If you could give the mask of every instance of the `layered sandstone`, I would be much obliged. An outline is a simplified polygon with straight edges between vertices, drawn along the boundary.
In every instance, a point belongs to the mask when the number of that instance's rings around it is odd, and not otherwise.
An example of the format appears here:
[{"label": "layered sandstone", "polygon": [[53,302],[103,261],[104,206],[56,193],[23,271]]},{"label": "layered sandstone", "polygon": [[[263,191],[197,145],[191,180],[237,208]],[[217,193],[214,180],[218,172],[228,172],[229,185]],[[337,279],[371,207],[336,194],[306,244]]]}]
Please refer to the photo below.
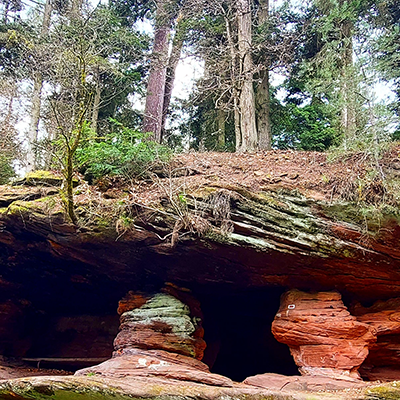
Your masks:
[{"label": "layered sandstone", "polygon": [[288,376],[271,373],[267,373],[249,377],[243,382],[246,384],[266,389],[275,389],[280,390],[284,389],[289,390],[314,391],[324,391],[341,390],[353,388],[359,388],[357,389],[365,388],[367,384],[359,380],[345,380],[340,378],[336,379],[331,377],[321,376]]},{"label": "layered sandstone", "polygon": [[116,353],[113,358],[97,366],[80,370],[74,375],[81,376],[93,376],[111,378],[155,378],[165,380],[174,380],[196,382],[214,386],[232,387],[233,383],[229,378],[216,374],[210,373],[207,365],[193,358],[160,350],[149,350],[127,349]]},{"label": "layered sandstone", "polygon": [[358,304],[353,307],[352,312],[356,316],[358,321],[371,325],[377,331],[377,342],[370,347],[368,356],[360,371],[362,376],[370,380],[385,380],[387,381],[400,379],[400,368],[399,364],[400,358],[400,298],[396,298],[385,301],[379,301],[369,308],[365,308]]},{"label": "layered sandstone", "polygon": [[162,293],[151,295],[141,293],[129,292],[119,303],[118,311],[120,315],[120,331],[114,341],[114,347],[115,351],[112,358],[97,366],[77,371],[76,376],[94,375],[112,379],[117,378],[136,378],[189,381],[216,386],[232,387],[233,383],[230,379],[219,375],[210,373],[208,366],[201,362],[206,345],[203,339],[202,314],[199,302],[186,290],[178,288],[172,284],[168,284]]},{"label": "layered sandstone", "polygon": [[[123,312],[120,318],[120,331],[114,342],[114,347],[117,352],[124,349],[135,348],[149,350],[163,350],[184,355],[198,359],[202,359],[204,350],[206,346],[202,336],[201,320],[197,317],[191,317],[190,308],[178,299],[169,294],[164,293],[160,293],[147,298],[143,297],[139,300],[130,296],[131,300],[125,299],[123,304],[132,304],[140,306],[126,312],[124,306],[120,304],[119,310]],[[139,304],[144,301],[142,305]]]},{"label": "layered sandstone", "polygon": [[340,294],[336,292],[307,293],[294,290],[286,293],[282,296],[280,308],[272,324],[272,332],[277,340],[288,345],[295,362],[303,375],[328,375],[357,378],[358,376],[357,370],[366,358],[368,354],[368,348],[376,339],[374,328],[365,323],[357,321],[355,317],[351,315],[343,303]]}]

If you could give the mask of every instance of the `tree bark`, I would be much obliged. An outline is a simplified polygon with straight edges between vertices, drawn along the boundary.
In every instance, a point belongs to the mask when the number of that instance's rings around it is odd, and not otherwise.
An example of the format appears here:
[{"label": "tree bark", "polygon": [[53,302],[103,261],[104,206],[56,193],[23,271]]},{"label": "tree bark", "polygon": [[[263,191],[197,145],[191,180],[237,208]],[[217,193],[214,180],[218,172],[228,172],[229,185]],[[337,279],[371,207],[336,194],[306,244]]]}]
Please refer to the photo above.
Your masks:
[{"label": "tree bark", "polygon": [[265,70],[261,71],[259,75],[260,80],[257,87],[256,94],[257,121],[258,139],[258,146],[259,150],[271,150],[271,145],[272,137],[271,126],[270,113],[269,74],[268,65]]},{"label": "tree bark", "polygon": [[[255,99],[256,103],[257,116],[258,148],[261,150],[270,150],[271,148],[272,135],[271,131],[270,108],[270,95],[269,88],[270,90],[269,76],[270,62],[268,58],[265,63],[265,69],[261,71],[260,70],[258,83],[256,87],[256,95]],[[269,15],[269,0],[263,0],[260,4],[258,18],[259,25],[263,25],[268,21]]]},{"label": "tree bark", "polygon": [[[34,72],[33,81],[33,90],[32,97],[31,118],[28,133],[28,138],[29,146],[27,154],[27,172],[34,171],[37,167],[37,152],[35,148],[38,136],[38,131],[40,118],[41,104],[41,95],[43,84],[43,74],[38,69]],[[44,15],[41,29],[40,38],[42,38],[48,34],[51,19],[52,7],[51,0],[47,0],[45,6]]]},{"label": "tree bark", "polygon": [[91,123],[91,127],[93,131],[97,133],[99,111],[101,98],[101,94],[100,77],[99,68],[96,68],[95,75],[95,92],[94,96],[92,114]]},{"label": "tree bark", "polygon": [[181,56],[182,49],[187,31],[186,26],[182,22],[182,14],[178,18],[178,24],[177,22],[176,32],[173,40],[171,53],[169,58],[168,65],[166,72],[166,79],[164,97],[163,107],[162,122],[162,135],[165,130],[165,126],[170,104],[176,73],[176,69]]},{"label": "tree bark", "polygon": [[231,29],[229,21],[227,17],[225,17],[226,30],[231,59],[231,63],[230,68],[232,91],[234,112],[234,119],[235,141],[235,145],[236,151],[240,151],[241,146],[242,142],[240,126],[239,98],[239,93],[237,79],[237,68],[238,56],[237,52],[232,36]]},{"label": "tree bark", "polygon": [[252,37],[252,25],[250,4],[250,0],[238,0],[238,39],[239,55],[241,63],[241,78],[242,82],[239,102],[241,122],[240,123],[242,144],[240,150],[243,151],[256,151],[258,142],[256,125],[255,104],[253,84],[253,67],[251,51]]},{"label": "tree bark", "polygon": [[29,149],[27,153],[27,165],[26,169],[28,173],[36,169],[38,164],[37,155],[37,151],[36,146],[38,135],[38,128],[40,119],[41,101],[41,94],[43,83],[43,77],[40,71],[36,71],[33,78],[34,82],[32,98],[31,117],[28,133]]},{"label": "tree bark", "polygon": [[341,100],[343,104],[341,110],[341,127],[344,137],[344,144],[346,149],[349,139],[354,138],[357,130],[356,123],[354,75],[353,70],[353,23],[347,20],[342,23],[341,30],[344,49],[342,61],[342,81],[340,90],[341,92]]},{"label": "tree bark", "polygon": [[157,14],[155,26],[155,32],[151,66],[148,82],[145,110],[143,124],[143,132],[152,132],[152,139],[161,144],[162,138],[163,109],[166,81],[166,75],[168,59],[168,37],[171,27],[171,20],[167,11],[167,6],[168,0],[158,0],[157,5]]},{"label": "tree bark", "polygon": [[217,114],[218,131],[217,142],[217,146],[218,150],[224,150],[226,141],[225,130],[225,113],[222,109],[218,109]]}]

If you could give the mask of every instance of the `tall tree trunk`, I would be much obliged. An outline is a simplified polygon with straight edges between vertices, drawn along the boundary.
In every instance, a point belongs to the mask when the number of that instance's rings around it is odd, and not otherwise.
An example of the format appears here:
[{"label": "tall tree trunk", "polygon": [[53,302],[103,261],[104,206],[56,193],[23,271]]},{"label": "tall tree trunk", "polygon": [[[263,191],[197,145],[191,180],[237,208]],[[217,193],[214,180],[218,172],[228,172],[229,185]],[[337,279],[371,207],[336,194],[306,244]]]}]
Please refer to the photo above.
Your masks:
[{"label": "tall tree trunk", "polygon": [[2,124],[7,130],[7,127],[11,127],[11,123],[13,112],[13,108],[14,100],[17,94],[16,80],[11,81],[10,95],[10,99],[7,106],[7,112],[4,120]]},{"label": "tall tree trunk", "polygon": [[162,138],[163,108],[166,80],[166,74],[168,59],[168,37],[171,27],[171,20],[167,10],[168,0],[158,0],[157,5],[157,14],[155,26],[155,32],[150,71],[148,82],[143,128],[143,132],[152,132],[152,139],[161,144]]},{"label": "tall tree trunk", "polygon": [[165,130],[165,126],[170,104],[175,79],[176,71],[177,66],[181,56],[181,54],[187,31],[186,25],[183,22],[183,15],[179,15],[175,35],[173,40],[171,53],[169,57],[168,65],[166,73],[166,80],[164,98],[163,106],[162,123],[162,134]]},{"label": "tall tree trunk", "polygon": [[[272,137],[271,129],[270,110],[270,91],[269,72],[270,64],[269,59],[267,59],[264,70],[260,71],[258,78],[259,78],[257,86],[255,99],[256,103],[257,116],[258,148],[261,150],[270,150]],[[268,22],[269,14],[269,0],[264,0],[260,2],[258,13],[258,22],[260,26]]]},{"label": "tall tree trunk", "polygon": [[261,150],[271,150],[272,133],[271,131],[270,108],[270,95],[269,90],[270,86],[269,81],[269,75],[268,64],[265,70],[260,71],[259,78],[260,80],[257,86],[256,91],[257,124],[258,136],[258,148]]},{"label": "tall tree trunk", "polygon": [[37,151],[36,146],[38,135],[38,129],[40,117],[41,103],[41,94],[43,83],[43,77],[41,71],[36,71],[33,78],[34,82],[32,97],[31,116],[28,133],[29,147],[27,154],[27,165],[26,169],[28,173],[36,169],[38,164],[37,155]]},{"label": "tall tree trunk", "polygon": [[217,111],[218,137],[217,135],[217,146],[218,150],[223,150],[225,147],[226,139],[225,120],[225,113],[223,110],[219,109]]},{"label": "tall tree trunk", "polygon": [[100,74],[98,66],[95,71],[95,92],[93,101],[93,105],[91,123],[91,127],[93,131],[97,133],[98,123],[99,109],[100,107],[101,95]]},{"label": "tall tree trunk", "polygon": [[[29,125],[28,136],[29,148],[27,154],[27,173],[37,168],[37,152],[35,148],[37,141],[41,107],[41,95],[43,84],[43,76],[40,70],[38,69],[34,72],[33,79],[33,91],[32,95],[31,118]],[[40,36],[42,38],[48,34],[51,20],[52,6],[51,0],[46,1]]]},{"label": "tall tree trunk", "polygon": [[235,146],[236,151],[240,151],[242,143],[240,124],[239,99],[239,92],[237,78],[237,70],[238,56],[237,52],[232,36],[229,20],[225,15],[225,20],[226,30],[231,59],[230,71],[231,79],[233,101],[234,113]]},{"label": "tall tree trunk", "polygon": [[250,0],[238,0],[238,35],[239,55],[241,63],[241,78],[242,82],[239,103],[241,120],[240,123],[242,143],[240,151],[256,151],[258,142],[256,125],[255,104],[253,84],[253,67],[251,51],[252,37],[252,25],[250,4]]},{"label": "tall tree trunk", "polygon": [[340,87],[342,104],[341,113],[341,127],[344,137],[344,144],[346,149],[349,140],[355,137],[357,128],[356,123],[355,98],[355,87],[353,65],[353,22],[346,20],[342,23],[341,30],[344,49],[342,61],[342,76],[341,89]]}]

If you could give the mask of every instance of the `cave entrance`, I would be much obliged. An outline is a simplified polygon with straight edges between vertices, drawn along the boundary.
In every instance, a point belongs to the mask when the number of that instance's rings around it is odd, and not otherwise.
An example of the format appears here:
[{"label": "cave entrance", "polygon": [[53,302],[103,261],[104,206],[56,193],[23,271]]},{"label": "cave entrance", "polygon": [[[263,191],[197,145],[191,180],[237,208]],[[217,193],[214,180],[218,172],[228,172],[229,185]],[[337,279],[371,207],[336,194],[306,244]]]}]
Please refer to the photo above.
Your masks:
[{"label": "cave entrance", "polygon": [[211,372],[220,374],[239,382],[250,376],[265,373],[275,373],[287,375],[299,375],[298,369],[290,353],[288,346],[280,343],[274,338],[271,332],[271,325],[280,304],[280,296],[285,290],[281,288],[265,288],[261,290],[249,290],[232,293],[219,291],[217,294],[204,296],[201,300],[204,317],[205,340],[207,345],[203,361],[209,365]]},{"label": "cave entrance", "polygon": [[[62,370],[74,372],[79,369],[95,365],[110,358],[113,351],[113,341],[118,333],[119,323],[119,317],[116,312],[118,301],[125,292],[124,288],[120,289],[106,279],[101,280],[93,278],[85,280],[83,276],[60,276],[47,274],[46,276],[36,280],[31,279],[32,283],[26,282],[23,300],[9,301],[8,315],[2,314],[3,325],[7,330],[7,336],[0,334],[0,353],[9,360],[25,364],[40,369],[49,369]],[[63,271],[73,271],[83,266],[72,264],[68,268],[63,265]]]}]

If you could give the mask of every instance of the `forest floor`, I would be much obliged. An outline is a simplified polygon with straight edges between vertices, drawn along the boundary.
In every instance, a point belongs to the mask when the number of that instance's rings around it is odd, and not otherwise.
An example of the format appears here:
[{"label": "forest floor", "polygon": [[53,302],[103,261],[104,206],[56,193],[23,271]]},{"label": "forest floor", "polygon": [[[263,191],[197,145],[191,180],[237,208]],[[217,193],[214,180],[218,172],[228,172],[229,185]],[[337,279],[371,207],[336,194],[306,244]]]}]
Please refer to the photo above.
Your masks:
[{"label": "forest floor", "polygon": [[191,152],[176,155],[170,164],[163,166],[163,173],[154,179],[134,180],[130,182],[118,183],[106,180],[98,181],[98,186],[109,198],[118,198],[120,190],[129,186],[129,191],[134,201],[147,204],[156,202],[170,190],[170,186],[181,187],[183,191],[192,191],[209,184],[241,187],[253,191],[281,189],[294,190],[316,200],[326,200],[339,199],[351,201],[366,200],[370,203],[380,202],[386,194],[391,178],[400,176],[400,145],[393,146],[378,159],[365,152],[346,155],[301,151],[290,151],[276,150],[254,153],[230,153],[208,152],[203,153]]}]

